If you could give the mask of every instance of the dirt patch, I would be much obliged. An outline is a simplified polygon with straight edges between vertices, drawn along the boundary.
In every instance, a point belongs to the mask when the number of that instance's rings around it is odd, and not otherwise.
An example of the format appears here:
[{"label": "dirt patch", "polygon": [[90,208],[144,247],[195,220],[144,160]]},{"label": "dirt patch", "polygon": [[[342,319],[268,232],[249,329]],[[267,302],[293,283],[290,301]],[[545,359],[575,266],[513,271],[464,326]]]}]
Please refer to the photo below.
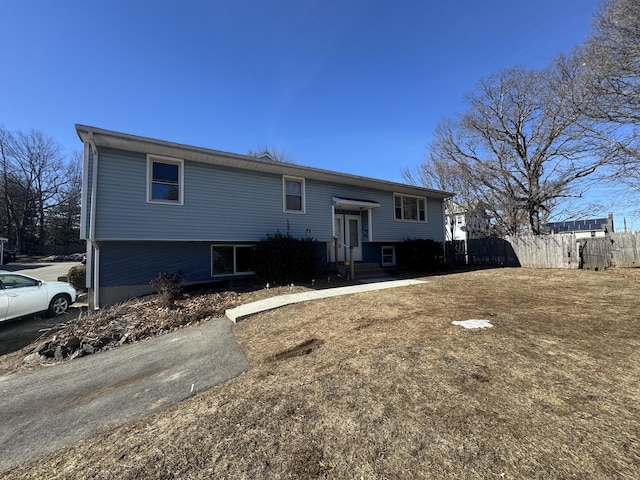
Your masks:
[{"label": "dirt patch", "polygon": [[322,340],[313,338],[286,350],[279,352],[274,355],[274,359],[278,361],[311,354],[314,350],[321,346],[325,342]]},{"label": "dirt patch", "polygon": [[[259,314],[232,327],[251,364],[250,370],[235,379],[149,417],[115,429],[27,463],[3,474],[7,479],[48,478],[186,478],[355,478],[378,479],[480,478],[636,478],[640,467],[640,408],[640,318],[640,269],[597,272],[524,269],[487,270],[431,277],[422,285],[303,303]],[[322,339],[325,343],[308,354],[274,362],[275,356],[312,339]],[[490,319],[495,328],[467,330],[451,324],[455,319]]]}]

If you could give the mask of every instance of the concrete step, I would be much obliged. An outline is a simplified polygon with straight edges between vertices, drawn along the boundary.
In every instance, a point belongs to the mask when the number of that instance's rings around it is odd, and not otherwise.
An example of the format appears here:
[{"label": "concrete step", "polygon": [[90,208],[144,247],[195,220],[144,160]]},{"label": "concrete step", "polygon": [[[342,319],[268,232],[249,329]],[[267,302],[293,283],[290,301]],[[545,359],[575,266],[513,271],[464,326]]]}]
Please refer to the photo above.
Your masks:
[{"label": "concrete step", "polygon": [[381,268],[379,264],[375,263],[355,263],[355,279],[366,278],[378,278],[388,276],[385,270]]},{"label": "concrete step", "polygon": [[[381,268],[379,264],[375,263],[366,263],[356,262],[354,267],[355,275],[355,279],[366,278],[381,278],[388,277],[388,275],[385,270],[386,269]],[[341,275],[345,276],[350,275],[350,265],[339,265],[338,269]]]}]

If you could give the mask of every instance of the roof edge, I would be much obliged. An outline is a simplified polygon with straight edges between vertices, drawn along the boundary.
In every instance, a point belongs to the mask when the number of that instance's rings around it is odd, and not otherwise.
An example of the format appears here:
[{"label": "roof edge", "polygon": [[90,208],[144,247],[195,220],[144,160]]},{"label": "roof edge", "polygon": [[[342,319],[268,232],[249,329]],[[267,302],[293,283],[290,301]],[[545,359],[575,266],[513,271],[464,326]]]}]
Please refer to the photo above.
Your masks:
[{"label": "roof edge", "polygon": [[76,132],[83,143],[90,142],[97,146],[147,153],[163,154],[167,156],[184,157],[192,160],[243,169],[261,171],[278,174],[294,175],[345,184],[356,184],[360,186],[404,193],[420,194],[428,197],[445,199],[456,195],[450,192],[390,181],[301,165],[284,163],[272,160],[184,144],[119,132],[81,124],[75,124]]}]

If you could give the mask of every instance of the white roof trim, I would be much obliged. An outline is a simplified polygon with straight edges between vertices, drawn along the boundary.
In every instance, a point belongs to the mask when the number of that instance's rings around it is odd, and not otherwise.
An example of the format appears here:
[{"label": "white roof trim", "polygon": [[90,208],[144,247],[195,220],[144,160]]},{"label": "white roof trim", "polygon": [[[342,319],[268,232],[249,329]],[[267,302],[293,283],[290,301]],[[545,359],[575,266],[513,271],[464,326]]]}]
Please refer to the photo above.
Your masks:
[{"label": "white roof trim", "polygon": [[359,200],[349,199],[337,197],[332,197],[332,201],[334,206],[338,207],[347,208],[355,207],[358,209],[364,209],[379,208],[380,204],[376,202],[364,200]]}]

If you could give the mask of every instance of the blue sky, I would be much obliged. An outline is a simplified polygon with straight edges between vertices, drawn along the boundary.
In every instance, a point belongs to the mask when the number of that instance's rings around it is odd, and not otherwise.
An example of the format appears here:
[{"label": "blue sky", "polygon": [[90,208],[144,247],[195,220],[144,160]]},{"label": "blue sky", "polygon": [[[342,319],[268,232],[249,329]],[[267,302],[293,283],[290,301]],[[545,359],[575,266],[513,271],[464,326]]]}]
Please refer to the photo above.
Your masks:
[{"label": "blue sky", "polygon": [[463,98],[482,76],[510,66],[543,67],[561,52],[567,52],[586,37],[600,0],[461,0],[457,1],[303,0],[138,1],[104,0],[0,0],[0,41],[2,73],[0,77],[0,124],[11,130],[38,128],[59,141],[68,152],[82,148],[73,126],[80,123],[123,132],[238,153],[266,146],[274,147],[301,164],[401,182],[401,169],[419,166],[438,120],[464,110]]}]

